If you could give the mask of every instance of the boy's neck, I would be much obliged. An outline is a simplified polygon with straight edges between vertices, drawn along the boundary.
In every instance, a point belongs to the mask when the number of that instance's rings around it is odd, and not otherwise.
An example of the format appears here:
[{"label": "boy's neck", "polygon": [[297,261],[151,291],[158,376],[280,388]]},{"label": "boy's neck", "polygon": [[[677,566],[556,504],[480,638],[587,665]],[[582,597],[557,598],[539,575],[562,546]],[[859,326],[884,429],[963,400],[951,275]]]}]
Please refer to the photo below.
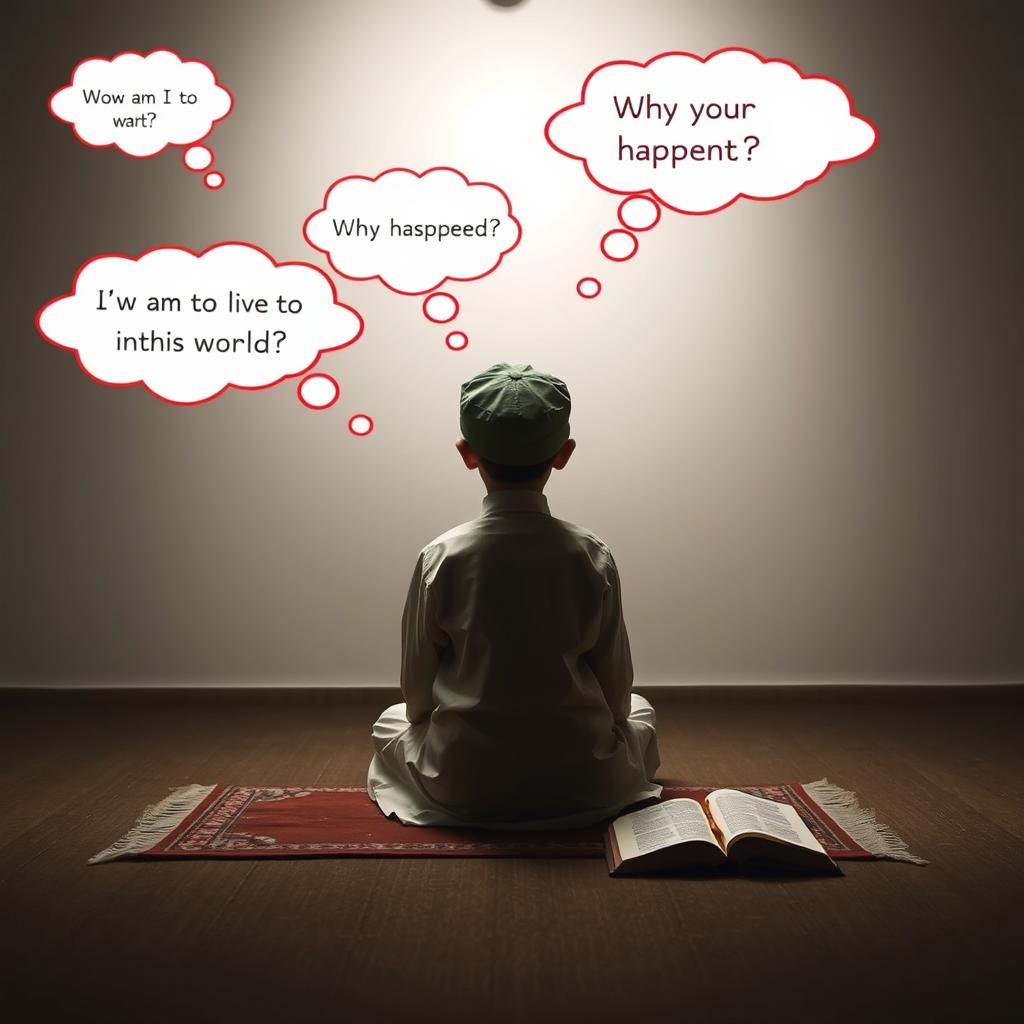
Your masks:
[{"label": "boy's neck", "polygon": [[479,467],[478,472],[488,494],[510,491],[530,491],[541,494],[551,475],[551,466],[544,473],[532,479],[520,481],[507,481],[496,479],[486,472],[483,467]]},{"label": "boy's neck", "polygon": [[529,481],[519,482],[496,482],[485,482],[487,494],[515,490],[527,490],[542,494],[546,482],[533,482]]}]

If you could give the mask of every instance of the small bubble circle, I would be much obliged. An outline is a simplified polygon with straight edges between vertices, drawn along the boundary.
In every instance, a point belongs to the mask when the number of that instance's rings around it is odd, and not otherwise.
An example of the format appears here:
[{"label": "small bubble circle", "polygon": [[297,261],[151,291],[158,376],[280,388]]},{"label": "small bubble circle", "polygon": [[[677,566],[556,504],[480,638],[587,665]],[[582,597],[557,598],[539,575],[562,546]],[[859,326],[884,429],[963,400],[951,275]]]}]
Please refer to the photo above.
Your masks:
[{"label": "small bubble circle", "polygon": [[466,348],[469,342],[468,336],[463,331],[453,331],[447,335],[445,340],[448,348],[454,351],[460,351]]},{"label": "small bubble circle", "polygon": [[632,196],[627,198],[618,206],[618,218],[623,227],[636,231],[645,231],[655,226],[660,221],[661,211],[660,204],[644,196]]},{"label": "small bubble circle", "polygon": [[576,289],[577,293],[582,297],[586,299],[591,299],[597,297],[600,293],[602,287],[600,281],[592,277],[584,277],[577,282]]},{"label": "small bubble circle", "polygon": [[298,386],[297,393],[300,401],[309,408],[319,410],[329,408],[338,400],[340,393],[339,385],[334,378],[326,374],[313,374],[304,378]]},{"label": "small bubble circle", "polygon": [[624,230],[616,229],[606,233],[601,242],[601,251],[606,258],[618,262],[628,260],[634,256],[638,248],[638,241],[634,234]]},{"label": "small bubble circle", "polygon": [[221,189],[225,181],[224,175],[216,171],[212,171],[207,174],[204,179],[204,183],[208,189],[213,190]]},{"label": "small bubble circle", "polygon": [[459,311],[459,305],[454,296],[443,292],[437,292],[427,296],[423,303],[423,312],[426,318],[436,323],[446,323],[452,321],[457,315]]},{"label": "small bubble circle", "polygon": [[374,427],[373,419],[365,414],[356,414],[351,417],[348,422],[348,428],[351,433],[356,436],[365,436],[371,433]]},{"label": "small bubble circle", "polygon": [[197,172],[206,170],[212,165],[214,158],[214,153],[208,147],[200,145],[195,145],[186,149],[183,154],[183,162],[188,169]]}]

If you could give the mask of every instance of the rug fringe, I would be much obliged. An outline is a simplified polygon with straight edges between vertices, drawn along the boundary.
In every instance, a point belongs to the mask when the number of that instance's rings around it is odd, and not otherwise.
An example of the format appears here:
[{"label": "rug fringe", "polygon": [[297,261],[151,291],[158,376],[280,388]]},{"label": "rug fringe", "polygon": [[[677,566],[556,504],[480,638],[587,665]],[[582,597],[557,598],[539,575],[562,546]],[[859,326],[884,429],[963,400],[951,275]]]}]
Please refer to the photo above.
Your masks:
[{"label": "rug fringe", "polygon": [[854,841],[876,857],[922,865],[927,865],[928,861],[910,853],[904,840],[889,826],[878,822],[873,809],[861,807],[854,793],[830,783],[826,777],[814,782],[803,784],[803,788]]},{"label": "rug fringe", "polygon": [[191,811],[197,807],[215,787],[195,784],[172,789],[167,797],[155,804],[148,806],[138,820],[129,831],[110,846],[89,859],[87,864],[95,864],[137,855],[150,849],[181,823]]}]

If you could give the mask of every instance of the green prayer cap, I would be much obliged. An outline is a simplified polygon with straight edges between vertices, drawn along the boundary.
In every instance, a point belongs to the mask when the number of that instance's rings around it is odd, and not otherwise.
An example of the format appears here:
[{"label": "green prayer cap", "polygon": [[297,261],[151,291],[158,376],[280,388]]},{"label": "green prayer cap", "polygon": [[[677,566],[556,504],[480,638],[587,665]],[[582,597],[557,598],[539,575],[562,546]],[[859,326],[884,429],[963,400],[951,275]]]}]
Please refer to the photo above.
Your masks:
[{"label": "green prayer cap", "polygon": [[527,364],[497,363],[462,384],[460,402],[460,426],[463,437],[478,455],[495,463],[513,466],[533,465],[544,461],[554,455],[569,437],[570,395],[564,382]]}]

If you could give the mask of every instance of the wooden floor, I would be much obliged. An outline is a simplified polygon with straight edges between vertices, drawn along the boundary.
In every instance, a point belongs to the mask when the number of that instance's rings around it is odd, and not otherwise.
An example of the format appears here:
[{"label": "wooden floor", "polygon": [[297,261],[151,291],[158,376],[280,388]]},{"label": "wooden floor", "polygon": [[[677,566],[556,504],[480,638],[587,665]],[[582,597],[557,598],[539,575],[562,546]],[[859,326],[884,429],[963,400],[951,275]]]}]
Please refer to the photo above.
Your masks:
[{"label": "wooden floor", "polygon": [[7,1021],[28,1021],[530,1021],[974,1021],[999,1019],[1018,989],[1024,940],[1024,754],[1020,692],[916,690],[894,694],[641,691],[656,704],[663,764],[659,780],[736,784],[828,778],[855,792],[932,864],[848,863],[843,879],[609,879],[602,860],[371,860],[86,862],[172,786],[195,783],[364,785],[373,717],[398,695],[389,691],[124,695],[0,692],[0,1005]]}]

